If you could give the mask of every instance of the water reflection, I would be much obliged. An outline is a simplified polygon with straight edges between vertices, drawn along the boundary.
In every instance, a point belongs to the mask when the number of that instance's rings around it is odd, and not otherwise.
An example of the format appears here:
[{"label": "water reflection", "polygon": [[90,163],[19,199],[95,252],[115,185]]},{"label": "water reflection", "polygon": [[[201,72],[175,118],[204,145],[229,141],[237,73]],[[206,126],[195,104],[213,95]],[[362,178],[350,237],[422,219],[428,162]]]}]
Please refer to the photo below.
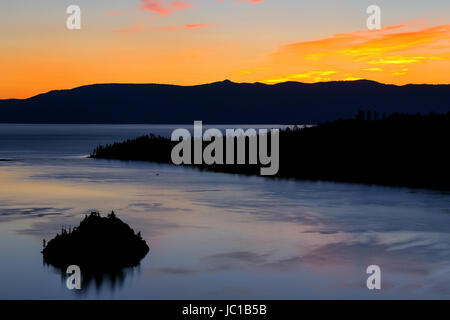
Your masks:
[{"label": "water reflection", "polygon": [[[124,286],[128,277],[139,277],[140,271],[140,264],[133,267],[122,268],[117,270],[112,270],[100,272],[87,269],[81,270],[81,289],[75,289],[71,290],[72,293],[81,296],[86,296],[90,293],[94,292],[99,295],[104,291],[115,292],[119,292]],[[67,269],[65,268],[58,268],[47,263],[43,260],[44,268],[50,269],[52,272],[60,275],[61,287],[67,286],[67,281],[70,275],[66,273]]]},{"label": "water reflection", "polygon": [[[51,127],[46,128],[48,137],[30,139],[22,135],[9,144],[0,138],[1,158],[19,159],[12,162],[0,162],[0,298],[59,299],[85,298],[90,299],[217,299],[382,298],[450,298],[450,201],[449,194],[431,191],[331,183],[289,181],[204,172],[171,166],[134,162],[107,161],[81,158],[94,146],[118,140],[119,132],[107,132],[102,127],[100,139],[91,127],[80,139],[83,129],[58,126],[54,135]],[[65,284],[65,271],[42,265],[41,246],[43,238],[49,239],[63,226],[77,226],[83,214],[96,209],[106,214],[112,209],[138,231],[152,246],[151,260],[147,256],[137,268],[125,269],[113,274],[87,275],[81,292],[68,291]],[[382,272],[382,290],[376,293],[366,289],[366,267],[372,264],[380,265]],[[132,137],[132,127],[128,127],[123,137]]]}]

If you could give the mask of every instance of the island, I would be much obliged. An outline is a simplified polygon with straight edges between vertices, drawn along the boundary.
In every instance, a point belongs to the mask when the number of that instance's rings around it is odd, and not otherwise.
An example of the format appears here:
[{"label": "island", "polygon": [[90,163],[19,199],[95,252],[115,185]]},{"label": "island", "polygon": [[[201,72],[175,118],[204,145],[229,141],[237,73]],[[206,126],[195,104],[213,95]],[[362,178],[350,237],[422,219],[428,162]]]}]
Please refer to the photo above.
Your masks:
[{"label": "island", "polygon": [[68,229],[64,228],[52,239],[47,244],[44,239],[44,247],[42,251],[44,262],[60,269],[64,270],[70,265],[76,265],[80,267],[83,272],[97,273],[106,272],[114,272],[126,267],[133,267],[139,265],[140,261],[146,256],[149,251],[149,247],[146,242],[141,236],[140,232],[136,233],[130,226],[118,218],[113,211],[105,217],[102,217],[99,212],[92,212],[83,219],[78,227]]}]

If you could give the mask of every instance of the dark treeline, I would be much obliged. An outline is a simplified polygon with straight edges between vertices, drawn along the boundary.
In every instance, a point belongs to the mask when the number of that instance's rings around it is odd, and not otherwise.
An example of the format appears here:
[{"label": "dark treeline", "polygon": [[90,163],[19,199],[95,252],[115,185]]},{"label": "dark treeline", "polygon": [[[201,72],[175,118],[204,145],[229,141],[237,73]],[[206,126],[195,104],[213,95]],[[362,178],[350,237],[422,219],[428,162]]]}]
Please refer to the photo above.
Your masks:
[{"label": "dark treeline", "polygon": [[[360,111],[354,119],[340,120],[325,123],[312,127],[287,129],[280,132],[280,165],[277,177],[314,180],[336,181],[450,190],[448,165],[449,159],[447,152],[450,123],[450,113],[421,115],[393,114],[389,116],[375,113]],[[149,135],[135,139],[96,148],[90,157],[97,158],[128,160],[139,160],[166,163],[171,163],[171,153],[173,146],[178,143],[166,138]],[[203,169],[242,174],[259,174],[261,165],[204,165],[194,165]],[[210,142],[202,142],[204,147]],[[246,146],[248,158],[248,142]]]}]

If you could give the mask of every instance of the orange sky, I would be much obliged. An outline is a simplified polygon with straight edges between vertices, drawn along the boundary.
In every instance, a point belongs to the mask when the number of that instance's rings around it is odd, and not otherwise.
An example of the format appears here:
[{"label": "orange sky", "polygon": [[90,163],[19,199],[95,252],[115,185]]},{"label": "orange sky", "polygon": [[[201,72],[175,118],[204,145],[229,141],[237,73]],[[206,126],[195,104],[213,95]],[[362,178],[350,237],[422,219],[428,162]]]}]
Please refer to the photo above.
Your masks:
[{"label": "orange sky", "polygon": [[[127,0],[117,3],[117,7],[104,8],[105,1],[94,2],[99,5],[83,12],[83,26],[81,30],[69,31],[65,28],[65,5],[54,8],[46,15],[47,8],[41,8],[42,18],[34,11],[26,15],[22,7],[13,8],[14,3],[2,4],[17,10],[12,14],[0,16],[6,28],[0,29],[0,73],[0,98],[24,98],[55,89],[64,89],[94,83],[166,83],[186,85],[206,83],[228,79],[238,82],[264,82],[270,84],[285,81],[316,82],[320,81],[366,79],[395,84],[420,83],[450,83],[450,25],[439,19],[439,12],[420,20],[385,18],[382,30],[365,31],[365,6],[355,7],[354,11],[360,13],[354,20],[344,18],[348,9],[339,9],[314,19],[322,11],[303,13],[302,19],[298,20],[292,8],[280,7],[276,1],[188,1]],[[290,4],[301,10],[300,3]],[[31,19],[37,26],[26,23]],[[329,20],[338,15],[340,20]]]},{"label": "orange sky", "polygon": [[373,31],[359,31],[343,34],[338,34],[318,40],[289,44],[282,47],[270,56],[264,64],[238,73],[239,79],[251,81],[257,79],[268,84],[286,81],[313,82],[339,80],[370,79],[385,83],[399,84],[418,83],[450,83],[450,25],[427,26],[425,22],[413,22],[406,24],[389,26]]}]

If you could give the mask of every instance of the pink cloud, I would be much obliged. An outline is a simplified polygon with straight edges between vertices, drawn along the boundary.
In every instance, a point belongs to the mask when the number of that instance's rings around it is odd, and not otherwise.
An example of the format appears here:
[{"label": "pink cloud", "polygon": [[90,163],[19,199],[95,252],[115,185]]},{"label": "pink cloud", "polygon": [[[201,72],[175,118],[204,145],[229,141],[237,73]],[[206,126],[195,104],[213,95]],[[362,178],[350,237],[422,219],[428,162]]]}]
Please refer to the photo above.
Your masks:
[{"label": "pink cloud", "polygon": [[160,27],[156,27],[157,30],[168,31],[172,31],[186,29],[198,29],[205,28],[213,26],[212,24],[184,24],[186,25],[176,26]]},{"label": "pink cloud", "polygon": [[245,2],[254,4],[255,3],[260,3],[266,1],[264,0],[238,0],[238,2]]},{"label": "pink cloud", "polygon": [[162,31],[167,31],[188,30],[205,28],[213,26],[213,24],[188,24],[176,26],[164,26],[150,27],[146,27],[142,24],[140,24],[128,29],[118,30],[114,31],[119,34],[135,33],[155,30]]},{"label": "pink cloud", "polygon": [[131,28],[127,29],[116,30],[115,32],[119,34],[123,34],[132,33],[143,32],[151,30],[149,29],[151,28],[146,27],[142,24],[138,24]]},{"label": "pink cloud", "polygon": [[157,13],[163,16],[167,16],[171,14],[171,13],[175,11],[184,10],[192,8],[192,5],[185,1],[177,0],[179,1],[156,0],[141,0],[141,4],[140,8],[144,11],[149,11]]}]

